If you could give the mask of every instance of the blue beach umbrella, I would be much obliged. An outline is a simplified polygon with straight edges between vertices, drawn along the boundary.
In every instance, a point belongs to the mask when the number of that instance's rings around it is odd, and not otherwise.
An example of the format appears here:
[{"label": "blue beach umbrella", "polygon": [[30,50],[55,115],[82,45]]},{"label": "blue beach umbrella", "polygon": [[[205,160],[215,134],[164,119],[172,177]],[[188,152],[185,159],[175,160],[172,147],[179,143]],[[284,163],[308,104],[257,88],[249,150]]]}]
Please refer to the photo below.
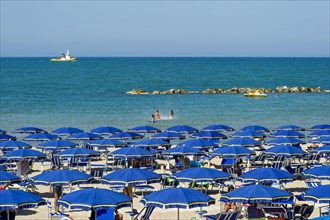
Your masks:
[{"label": "blue beach umbrella", "polygon": [[90,189],[78,190],[67,194],[63,196],[58,200],[58,204],[70,209],[96,210],[105,209],[112,209],[116,208],[118,209],[124,207],[131,207],[131,202],[129,197],[121,193],[118,193],[108,189],[94,188]]},{"label": "blue beach umbrella", "polygon": [[143,135],[137,134],[139,133],[126,131],[125,132],[121,132],[108,137],[108,139],[117,140],[124,140],[135,139],[139,139],[143,138]]},{"label": "blue beach umbrella", "polygon": [[11,173],[4,171],[0,170],[0,184],[5,184],[17,182],[21,181],[20,177],[17,176]]},{"label": "blue beach umbrella", "polygon": [[328,137],[330,136],[330,130],[319,130],[315,131],[309,134],[308,137],[313,138]]},{"label": "blue beach umbrella", "polygon": [[42,133],[48,133],[44,130],[39,128],[33,127],[23,127],[18,129],[17,129],[13,132],[16,133],[27,133],[31,134]]},{"label": "blue beach umbrella", "polygon": [[53,171],[44,172],[40,174],[33,177],[32,178],[33,182],[36,184],[47,185],[45,186],[52,185],[66,185],[70,184],[73,185],[88,182],[94,178],[90,175],[79,171],[71,170],[51,170]]},{"label": "blue beach umbrella", "polygon": [[137,126],[129,129],[129,131],[140,133],[156,133],[161,132],[161,130],[157,128],[152,126],[145,125],[143,126]]},{"label": "blue beach umbrella", "polygon": [[73,127],[60,127],[62,128],[58,128],[52,131],[51,133],[58,135],[71,135],[75,133],[79,133],[84,132],[83,130]]},{"label": "blue beach umbrella", "polygon": [[277,202],[284,202],[289,201],[290,197],[291,197],[291,193],[286,191],[275,188],[269,186],[259,185],[250,185],[248,186],[244,186],[240,188],[234,190],[221,196],[219,201],[226,202],[240,202],[252,204],[261,203],[267,204]]},{"label": "blue beach umbrella", "polygon": [[301,149],[297,147],[286,145],[280,145],[269,148],[263,152],[266,154],[283,155],[291,156],[296,155],[303,155],[307,152],[305,152]]},{"label": "blue beach umbrella", "polygon": [[163,132],[155,134],[149,138],[158,139],[168,140],[179,139],[185,139],[185,136],[179,133],[175,132]]},{"label": "blue beach umbrella", "polygon": [[271,146],[280,145],[298,145],[304,143],[303,141],[295,138],[277,138],[267,141],[267,145]]},{"label": "blue beach umbrella", "polygon": [[11,148],[9,149],[25,148],[30,148],[31,146],[31,145],[24,142],[12,140],[7,140],[9,141],[1,141],[0,144],[0,149],[6,149]]},{"label": "blue beach umbrella", "polygon": [[148,183],[146,184],[160,182],[160,179],[161,175],[147,170],[143,170],[138,168],[127,168],[129,169],[124,169],[115,171],[109,174],[108,174],[101,179],[100,180],[101,183],[116,184],[122,184],[135,185],[139,184]]},{"label": "blue beach umbrella", "polygon": [[318,124],[320,125],[316,125],[308,129],[313,131],[320,130],[330,130],[330,124]]},{"label": "blue beach umbrella", "polygon": [[293,181],[293,175],[285,171],[273,168],[260,168],[252,170],[242,174],[238,179],[244,182],[253,182],[266,183],[270,183],[279,181],[280,183],[291,182]]},{"label": "blue beach umbrella", "polygon": [[110,154],[116,157],[121,157],[129,159],[145,157],[150,157],[154,154],[150,151],[146,150],[142,148],[134,147],[129,147],[125,148],[119,149],[113,152]]},{"label": "blue beach umbrella", "polygon": [[14,150],[3,155],[3,157],[4,157],[10,160],[30,159],[46,158],[46,155],[38,151],[30,149],[16,149],[18,150]]},{"label": "blue beach umbrella", "polygon": [[40,144],[38,145],[44,148],[46,150],[57,150],[71,148],[78,146],[78,144],[71,141],[63,140],[50,140],[52,141],[47,141]]},{"label": "blue beach umbrella", "polygon": [[250,155],[254,152],[246,148],[238,146],[233,146],[231,147],[221,147],[212,152],[212,156],[224,156],[235,157],[248,156]]},{"label": "blue beach umbrella", "polygon": [[315,139],[311,140],[311,143],[327,144],[330,144],[330,136],[324,136],[326,137],[322,137]]},{"label": "blue beach umbrella", "polygon": [[7,212],[8,210],[17,208],[20,209],[31,208],[35,208],[39,206],[40,205],[44,205],[46,204],[45,200],[38,196],[34,194],[20,190],[0,190],[0,211],[6,210]]},{"label": "blue beach umbrella", "polygon": [[236,138],[223,142],[223,144],[221,145],[226,146],[236,146],[247,147],[256,146],[260,146],[261,144],[260,142],[255,140],[251,138]]},{"label": "blue beach umbrella", "polygon": [[4,130],[0,129],[0,134],[5,134],[8,133]]},{"label": "blue beach umbrella", "polygon": [[319,153],[324,154],[322,153],[326,154],[330,154],[330,145],[324,145],[324,146],[316,148],[312,150],[311,149],[311,153]]},{"label": "blue beach umbrella", "polygon": [[247,130],[243,131],[237,132],[230,136],[233,138],[264,138],[265,136],[264,134],[256,131],[250,130]]},{"label": "blue beach umbrella", "polygon": [[75,133],[68,137],[67,140],[97,140],[103,138],[100,135],[88,132],[82,132],[78,133]]},{"label": "blue beach umbrella", "polygon": [[190,126],[184,125],[175,125],[177,126],[173,126],[166,129],[166,131],[173,132],[177,132],[183,134],[188,134],[196,132],[198,132],[198,129],[195,128]]},{"label": "blue beach umbrella", "polygon": [[5,134],[0,134],[0,141],[12,140],[16,140],[17,138],[14,136],[9,135]]},{"label": "blue beach umbrella", "polygon": [[106,147],[125,147],[125,144],[123,142],[116,140],[104,139],[100,139],[102,140],[96,140],[89,142],[89,145],[99,147],[99,148]]},{"label": "blue beach umbrella", "polygon": [[299,132],[291,130],[282,130],[280,131],[274,132],[273,134],[269,135],[270,137],[281,138],[304,138],[305,136],[305,135]]},{"label": "blue beach umbrella", "polygon": [[200,131],[202,132],[198,132],[191,135],[192,138],[196,138],[209,139],[215,140],[220,139],[225,139],[229,138],[225,135],[219,132],[213,131]]},{"label": "blue beach umbrella", "polygon": [[99,155],[99,152],[85,148],[71,148],[62,151],[57,154],[58,155],[61,157],[82,157],[95,156]]},{"label": "blue beach umbrella", "polygon": [[208,168],[189,168],[179,172],[174,175],[179,181],[186,182],[190,182],[194,181],[199,182],[209,182],[229,179],[230,175],[228,173],[214,169]]},{"label": "blue beach umbrella", "polygon": [[330,166],[322,166],[320,167],[316,167],[308,169],[304,171],[303,172],[303,176],[306,178],[314,178],[322,180],[330,180]]},{"label": "blue beach umbrella", "polygon": [[226,131],[234,131],[235,129],[229,126],[220,124],[213,124],[215,125],[211,125],[206,127],[201,130],[206,131],[215,131],[219,132]]},{"label": "blue beach umbrella", "polygon": [[173,155],[178,156],[180,155],[185,156],[190,155],[205,154],[199,149],[190,147],[181,145],[178,145],[178,146],[162,152],[162,155]]},{"label": "blue beach umbrella", "polygon": [[256,125],[249,125],[251,126],[246,126],[240,129],[241,131],[245,131],[249,130],[250,131],[263,132],[267,132],[270,130],[267,128],[262,126]]},{"label": "blue beach umbrella", "polygon": [[91,130],[90,132],[95,133],[101,135],[109,135],[118,133],[122,132],[122,130],[115,127],[109,126],[105,126],[101,127],[98,127]]},{"label": "blue beach umbrella", "polygon": [[27,136],[23,138],[23,140],[30,141],[45,141],[54,140],[58,139],[56,140],[62,139],[59,136],[47,133],[35,133],[37,134],[32,134]]},{"label": "blue beach umbrella", "polygon": [[136,147],[151,148],[157,148],[159,146],[170,146],[172,145],[168,142],[161,139],[146,139],[142,140],[138,142],[136,142],[133,144],[132,145]]},{"label": "blue beach umbrella", "polygon": [[212,142],[207,140],[201,139],[193,139],[191,140],[187,140],[180,143],[179,144],[178,146],[184,146],[200,149],[207,149],[212,148],[216,145]]},{"label": "blue beach umbrella", "polygon": [[179,209],[187,209],[198,207],[205,207],[215,203],[215,200],[211,197],[197,190],[189,188],[169,188],[158,191],[154,192],[148,195],[144,196],[140,202],[147,206],[153,206],[161,208],[177,208],[178,212],[177,213],[177,219],[179,219]]},{"label": "blue beach umbrella", "polygon": [[306,200],[308,200],[321,203],[330,203],[330,185],[325,185],[321,186],[307,190],[305,193],[304,198]]},{"label": "blue beach umbrella", "polygon": [[326,216],[317,217],[312,219],[313,220],[329,220],[330,219],[330,215],[326,215]]},{"label": "blue beach umbrella", "polygon": [[278,131],[285,130],[300,131],[304,131],[305,129],[299,126],[293,125],[282,125],[284,126],[280,126],[272,130]]}]

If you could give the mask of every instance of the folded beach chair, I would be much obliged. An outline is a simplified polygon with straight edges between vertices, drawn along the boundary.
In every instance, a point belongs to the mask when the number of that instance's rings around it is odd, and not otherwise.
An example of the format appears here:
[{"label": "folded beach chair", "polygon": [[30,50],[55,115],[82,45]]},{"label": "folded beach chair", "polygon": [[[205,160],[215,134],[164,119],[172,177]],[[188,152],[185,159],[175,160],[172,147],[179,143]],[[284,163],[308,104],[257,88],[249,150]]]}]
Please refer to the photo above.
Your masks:
[{"label": "folded beach chair", "polygon": [[48,219],[51,220],[71,220],[71,219],[69,214],[65,214],[61,212],[56,212],[58,213],[53,212],[53,206],[52,206],[50,201],[46,201],[48,209]]},{"label": "folded beach chair", "polygon": [[266,158],[266,155],[262,154],[261,154],[257,156],[256,156],[252,162],[250,166],[252,168],[259,168],[264,167],[264,162]]},{"label": "folded beach chair", "polygon": [[308,155],[305,159],[305,161],[306,165],[310,166],[317,165],[323,165],[321,164],[320,163],[320,159],[322,157],[318,154],[310,154],[312,155]]},{"label": "folded beach chair", "polygon": [[307,181],[306,183],[309,188],[315,188],[321,186],[321,182],[319,181],[312,181],[314,182],[310,181]]},{"label": "folded beach chair", "polygon": [[93,176],[98,182],[103,176],[104,170],[102,169],[91,169],[91,171],[90,175]]},{"label": "folded beach chair", "polygon": [[51,169],[53,169],[57,166],[61,167],[62,163],[61,165],[60,157],[58,156],[54,156],[56,155],[52,154],[51,159]]},{"label": "folded beach chair", "polygon": [[203,217],[209,220],[237,220],[239,216],[240,211],[235,211],[237,212],[223,212],[217,215],[203,215]]},{"label": "folded beach chair", "polygon": [[300,206],[295,206],[294,211],[295,218],[293,219],[308,219],[308,217],[312,214],[314,210],[314,206],[312,205],[308,205],[304,204]]},{"label": "folded beach chair", "polygon": [[281,169],[283,166],[283,162],[275,161],[274,161],[271,166],[272,168]]},{"label": "folded beach chair", "polygon": [[149,220],[151,215],[155,208],[155,206],[146,206],[148,207],[144,207],[139,213],[138,212],[134,218],[134,220],[138,220],[138,218],[145,209],[145,211],[143,217],[142,215],[140,219],[143,220]]}]

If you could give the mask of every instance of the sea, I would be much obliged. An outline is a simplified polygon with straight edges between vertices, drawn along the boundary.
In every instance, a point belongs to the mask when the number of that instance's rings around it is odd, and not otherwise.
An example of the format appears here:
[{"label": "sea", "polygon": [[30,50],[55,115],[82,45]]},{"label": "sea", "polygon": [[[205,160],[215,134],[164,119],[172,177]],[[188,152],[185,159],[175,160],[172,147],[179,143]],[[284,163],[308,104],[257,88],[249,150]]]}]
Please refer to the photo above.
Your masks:
[{"label": "sea", "polygon": [[[249,125],[261,125],[271,129],[283,125],[292,124],[307,128],[317,124],[330,123],[330,93],[269,93],[265,99],[247,98],[240,94],[201,94],[203,90],[214,88],[221,88],[225,89],[245,87],[275,88],[279,86],[298,87],[319,87],[330,90],[330,58],[194,58],[156,58],[121,58],[117,57],[107,58],[78,58],[77,62],[50,62],[48,58],[1,58],[0,123],[0,129],[6,130],[9,134],[16,129],[21,127],[32,126],[50,131],[60,127],[67,126],[76,127],[87,131],[100,126],[113,126],[125,130],[138,125],[151,125],[161,129],[176,125],[189,125],[200,129],[213,124],[225,124],[237,129]],[[134,89],[139,89],[151,92],[156,90],[161,91],[172,89],[185,89],[193,92],[193,94],[151,95],[130,95],[125,93]],[[162,120],[151,123],[150,118],[158,109]],[[168,119],[171,109],[175,114],[173,120]]]}]

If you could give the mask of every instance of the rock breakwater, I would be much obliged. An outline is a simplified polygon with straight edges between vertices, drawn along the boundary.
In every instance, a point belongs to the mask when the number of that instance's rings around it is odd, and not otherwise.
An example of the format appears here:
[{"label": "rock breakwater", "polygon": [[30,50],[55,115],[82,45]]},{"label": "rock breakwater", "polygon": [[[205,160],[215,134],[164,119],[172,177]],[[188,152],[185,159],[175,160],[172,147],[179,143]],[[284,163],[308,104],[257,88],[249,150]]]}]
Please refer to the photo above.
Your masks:
[{"label": "rock breakwater", "polygon": [[151,94],[155,95],[160,94],[192,94],[196,93],[211,94],[242,94],[247,93],[251,91],[261,90],[265,93],[317,93],[330,92],[329,90],[325,90],[319,87],[314,88],[306,87],[295,87],[279,86],[274,89],[270,88],[240,88],[234,87],[230,89],[217,88],[202,90],[204,91],[189,91],[185,89],[173,89],[162,91],[154,90],[156,91],[149,92],[139,89],[134,89],[125,93],[135,95],[142,95]]}]

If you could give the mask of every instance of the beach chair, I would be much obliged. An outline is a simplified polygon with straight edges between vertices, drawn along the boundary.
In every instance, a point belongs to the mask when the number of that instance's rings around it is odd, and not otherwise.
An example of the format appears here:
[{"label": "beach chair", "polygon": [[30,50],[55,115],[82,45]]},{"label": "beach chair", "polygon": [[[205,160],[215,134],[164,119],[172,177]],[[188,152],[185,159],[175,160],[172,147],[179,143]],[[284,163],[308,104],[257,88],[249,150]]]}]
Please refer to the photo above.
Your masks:
[{"label": "beach chair", "polygon": [[235,211],[237,212],[223,212],[219,214],[215,215],[203,215],[203,217],[209,220],[237,220],[239,216],[240,211]]},{"label": "beach chair", "polygon": [[305,161],[306,165],[310,166],[317,165],[323,165],[321,164],[320,163],[320,159],[322,157],[318,154],[310,154],[312,155],[308,155],[305,159]]},{"label": "beach chair", "polygon": [[287,216],[286,211],[283,207],[277,206],[265,206],[267,207],[263,207],[262,210],[264,213],[266,218],[270,218],[279,219],[277,220],[283,219],[281,220],[287,219]]},{"label": "beach chair", "polygon": [[102,210],[97,210],[96,213],[96,220],[115,220],[115,218],[114,209],[100,209]]},{"label": "beach chair", "polygon": [[281,169],[283,166],[283,162],[276,161],[274,162],[273,162],[271,166],[272,168]]},{"label": "beach chair", "polygon": [[138,220],[138,218],[145,209],[144,215],[141,216],[141,220],[149,220],[151,215],[155,208],[155,206],[146,206],[148,207],[144,207],[139,213],[138,212],[134,218],[134,220]]},{"label": "beach chair", "polygon": [[143,197],[145,193],[150,193],[156,191],[155,187],[154,187],[150,185],[144,184],[140,184],[142,185],[135,185],[134,189],[134,193],[138,192],[142,192],[141,193]]},{"label": "beach chair", "polygon": [[319,187],[320,185],[321,187],[321,182],[319,181],[307,181],[306,183],[307,185],[310,189]]},{"label": "beach chair", "polygon": [[266,158],[266,155],[262,154],[261,154],[257,156],[256,156],[252,162],[250,166],[252,168],[260,168],[264,166],[264,162]]},{"label": "beach chair", "polygon": [[295,218],[293,219],[308,219],[308,217],[312,214],[314,210],[314,206],[312,205],[302,204],[304,205],[299,206],[295,206],[294,211]]},{"label": "beach chair", "polygon": [[56,155],[52,154],[51,159],[51,169],[53,169],[57,166],[61,167],[62,163],[61,165],[60,157],[58,156],[54,156]]},{"label": "beach chair", "polygon": [[48,209],[48,219],[51,220],[71,220],[70,216],[69,214],[65,214],[61,212],[56,212],[58,213],[53,212],[53,206],[52,206],[50,201],[46,201],[46,202]]},{"label": "beach chair", "polygon": [[262,209],[258,209],[258,208],[252,205],[247,207],[247,216],[249,220],[262,220],[266,219],[265,215]]},{"label": "beach chair", "polygon": [[103,176],[104,170],[102,169],[91,169],[91,171],[90,175],[94,177],[95,179],[95,180],[99,181]]}]

